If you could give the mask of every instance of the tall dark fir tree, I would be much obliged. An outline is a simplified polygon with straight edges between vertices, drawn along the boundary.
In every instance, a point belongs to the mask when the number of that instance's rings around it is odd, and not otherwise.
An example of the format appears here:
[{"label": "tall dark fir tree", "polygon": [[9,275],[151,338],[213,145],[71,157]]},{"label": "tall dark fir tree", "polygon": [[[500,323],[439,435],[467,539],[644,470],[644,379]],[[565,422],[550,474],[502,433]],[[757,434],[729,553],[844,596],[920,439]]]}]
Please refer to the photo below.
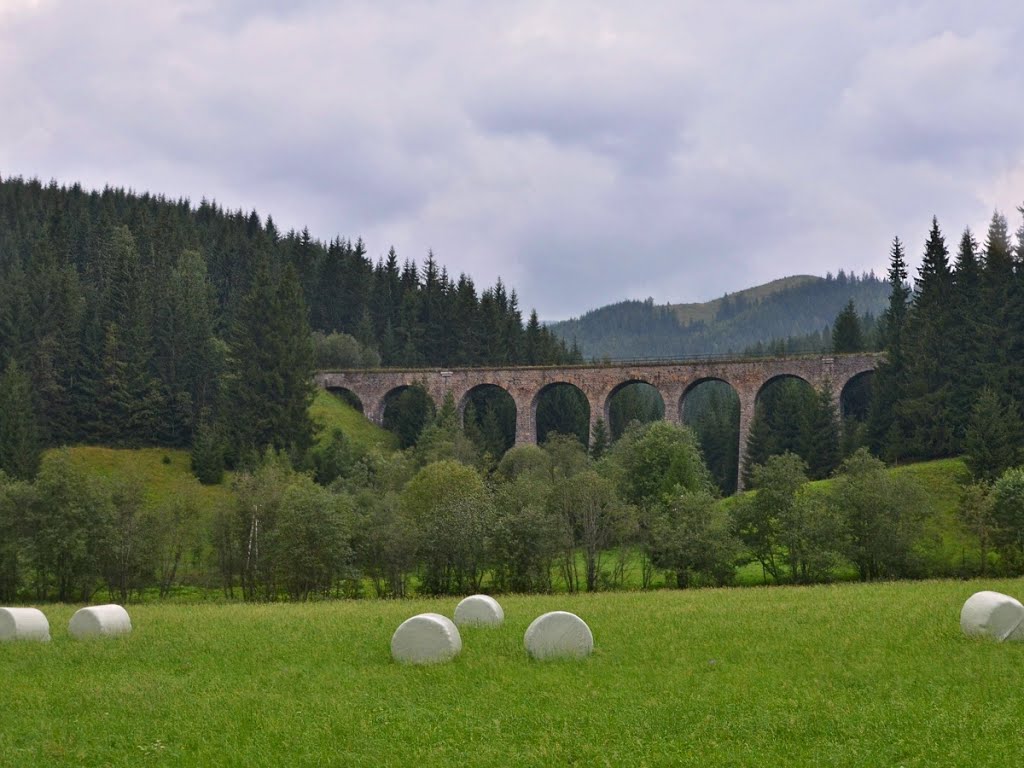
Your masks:
[{"label": "tall dark fir tree", "polygon": [[905,365],[903,340],[910,298],[910,289],[907,284],[907,264],[901,240],[895,236],[890,251],[890,263],[888,279],[890,293],[889,304],[882,318],[881,333],[886,359],[878,365],[873,380],[873,391],[868,419],[868,440],[874,452],[896,459],[905,452],[902,426],[896,420],[896,406],[905,385]]},{"label": "tall dark fir tree", "polygon": [[965,229],[961,236],[953,270],[953,285],[952,308],[955,319],[950,334],[949,344],[955,357],[954,366],[955,374],[952,379],[949,402],[951,417],[957,431],[957,441],[962,439],[976,399],[984,384],[984,373],[982,369],[983,352],[980,329],[983,323],[981,301],[981,267],[978,256],[978,245],[970,229]]},{"label": "tall dark fir tree", "polygon": [[951,342],[957,320],[954,314],[954,285],[948,251],[936,218],[933,218],[917,279],[912,305],[908,316],[903,350],[905,366],[905,384],[897,410],[897,417],[907,428],[908,449],[914,455],[925,459],[951,455],[958,447],[963,425],[959,429],[952,419],[951,402],[953,379],[957,375],[955,351]]},{"label": "tall dark fir tree", "polygon": [[0,376],[0,473],[22,480],[31,480],[39,470],[42,453],[42,442],[32,398],[30,379],[13,358],[6,366]]},{"label": "tall dark fir tree", "polygon": [[308,411],[313,395],[314,353],[301,286],[294,268],[287,264],[276,273],[266,258],[258,262],[249,292],[241,303],[229,338],[228,374],[222,408],[225,434],[229,436],[232,458],[236,460],[271,447],[304,452],[312,443],[313,431]]},{"label": "tall dark fir tree", "polygon": [[831,348],[833,353],[852,353],[864,351],[865,346],[864,339],[860,321],[857,314],[853,300],[851,299],[837,317],[832,330]]}]

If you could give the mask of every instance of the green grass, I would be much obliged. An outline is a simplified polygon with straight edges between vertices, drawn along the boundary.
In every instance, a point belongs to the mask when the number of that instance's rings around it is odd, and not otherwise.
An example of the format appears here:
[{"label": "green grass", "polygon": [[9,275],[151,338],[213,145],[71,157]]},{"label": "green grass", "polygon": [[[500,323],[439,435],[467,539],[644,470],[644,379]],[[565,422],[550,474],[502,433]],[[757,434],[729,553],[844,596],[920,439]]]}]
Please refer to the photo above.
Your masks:
[{"label": "green grass", "polygon": [[963,485],[969,481],[969,472],[962,459],[945,459],[897,467],[891,470],[895,475],[908,477],[914,481],[922,494],[922,502],[928,510],[925,537],[919,550],[927,561],[944,564],[945,575],[976,574],[980,567],[980,551],[977,539],[966,534],[958,516],[958,511]]},{"label": "green grass", "polygon": [[397,449],[397,439],[395,435],[375,425],[340,397],[318,388],[309,412],[318,430],[317,439],[321,441],[327,439],[334,428],[340,428],[351,441],[364,449],[375,448],[388,452]]},{"label": "green grass", "polygon": [[117,449],[93,446],[76,446],[68,449],[73,462],[89,474],[106,480],[136,477],[143,484],[147,504],[158,505],[183,494],[195,494],[205,508],[212,508],[232,502],[234,496],[230,488],[230,479],[217,486],[202,486],[191,472],[188,451],[159,448]]},{"label": "green grass", "polygon": [[[131,608],[135,630],[129,637],[75,643],[65,631],[73,606],[48,606],[52,643],[0,645],[0,765],[143,766],[147,765],[532,766],[578,765],[647,766],[1016,766],[1024,749],[1019,700],[1024,684],[1024,646],[968,640],[959,633],[958,614],[964,599],[981,588],[1024,594],[1024,580],[1007,581],[937,582],[503,598],[507,624],[498,630],[465,630],[463,653],[451,664],[428,668],[402,667],[389,660],[389,636],[405,617],[427,609],[451,615],[456,601],[350,602],[297,605],[144,605]],[[526,658],[521,642],[526,626],[539,612],[570,609],[589,621],[597,651],[583,662],[536,663]]]}]

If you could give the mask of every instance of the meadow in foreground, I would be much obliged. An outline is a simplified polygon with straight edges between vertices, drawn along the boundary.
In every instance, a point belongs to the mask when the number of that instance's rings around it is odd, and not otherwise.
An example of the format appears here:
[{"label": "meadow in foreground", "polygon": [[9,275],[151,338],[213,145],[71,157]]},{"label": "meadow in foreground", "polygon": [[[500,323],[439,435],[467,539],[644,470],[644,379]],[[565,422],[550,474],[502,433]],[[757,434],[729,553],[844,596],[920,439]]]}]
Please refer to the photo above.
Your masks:
[{"label": "meadow in foreground", "polygon": [[[1024,748],[1019,691],[1024,690],[1024,646],[965,639],[958,628],[959,609],[970,593],[987,588],[1024,595],[1024,580],[985,580],[556,596],[504,597],[506,624],[499,630],[465,629],[463,653],[452,664],[423,668],[398,666],[389,659],[389,636],[403,619],[422,610],[451,614],[457,600],[254,605],[141,605],[131,608],[135,631],[126,638],[75,643],[65,629],[74,606],[46,606],[53,642],[0,645],[0,765],[382,765],[681,765],[1004,766],[1017,764]],[[595,632],[596,654],[581,662],[533,663],[522,650],[522,633],[536,614],[558,608],[578,612]]]}]

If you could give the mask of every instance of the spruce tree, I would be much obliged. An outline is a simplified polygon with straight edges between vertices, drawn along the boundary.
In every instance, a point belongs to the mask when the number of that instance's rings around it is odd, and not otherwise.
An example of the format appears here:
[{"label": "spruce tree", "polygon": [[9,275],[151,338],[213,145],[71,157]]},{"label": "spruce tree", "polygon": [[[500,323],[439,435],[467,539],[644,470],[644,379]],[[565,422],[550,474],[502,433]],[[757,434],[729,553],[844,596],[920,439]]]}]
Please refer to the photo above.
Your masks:
[{"label": "spruce tree", "polygon": [[590,452],[591,458],[595,461],[599,460],[606,452],[610,443],[607,429],[603,418],[599,417],[595,422],[591,441]]},{"label": "spruce tree", "polygon": [[30,379],[21,369],[16,361],[11,360],[6,366],[0,379],[0,473],[22,480],[32,480],[38,472],[42,455],[42,443],[40,437],[37,417],[34,411]]},{"label": "spruce tree", "polygon": [[853,353],[863,351],[865,345],[860,323],[852,298],[836,318],[832,332],[831,348],[833,353]]},{"label": "spruce tree", "polygon": [[531,312],[524,336],[523,353],[523,358],[522,362],[528,365],[535,365],[541,362],[541,328],[536,310],[534,308]]},{"label": "spruce tree", "polygon": [[757,403],[748,436],[743,464],[743,483],[745,488],[750,488],[753,481],[754,471],[756,467],[764,465],[770,456],[776,453],[772,434],[763,404]]},{"label": "spruce tree", "polygon": [[999,392],[1008,392],[1011,387],[1010,374],[1015,362],[1009,358],[1011,330],[1019,320],[1011,315],[1014,309],[1011,302],[1015,280],[1012,248],[1006,218],[995,211],[989,226],[984,247],[984,258],[980,284],[981,316],[982,321],[979,325],[979,336],[983,353],[982,368],[984,384]]},{"label": "spruce tree", "polygon": [[840,436],[838,416],[828,387],[822,387],[816,394],[815,403],[807,410],[803,426],[802,443],[800,454],[806,462],[809,476],[813,479],[823,479],[829,477],[839,465],[841,461],[840,446]]},{"label": "spruce tree", "polygon": [[982,391],[973,408],[967,428],[965,443],[965,462],[975,481],[993,482],[1006,471],[1024,461],[1024,450],[1022,446],[1024,431],[1017,405],[1012,402],[1004,403],[994,390],[987,388]]},{"label": "spruce tree", "polygon": [[935,217],[926,243],[911,309],[908,315],[903,347],[905,370],[905,381],[901,399],[897,406],[897,417],[907,426],[905,430],[915,455],[930,458],[952,455],[957,447],[956,430],[952,420],[951,397],[956,361],[952,341],[956,319],[954,315],[954,285],[945,242]]},{"label": "spruce tree", "polygon": [[84,438],[112,445],[136,445],[156,442],[162,401],[157,382],[152,373],[151,305],[146,301],[147,291],[134,236],[125,225],[110,229],[93,264],[92,281],[94,309],[86,323],[78,377],[78,408]]},{"label": "spruce tree", "polygon": [[481,418],[471,398],[466,404],[463,413],[463,433],[481,452],[484,448],[484,437],[480,427]]},{"label": "spruce tree", "polygon": [[483,450],[487,453],[496,461],[500,459],[507,449],[506,437],[495,408],[487,407],[480,422],[480,430],[483,442]]},{"label": "spruce tree", "polygon": [[970,417],[973,405],[983,386],[981,332],[980,265],[978,259],[978,246],[970,230],[966,228],[961,237],[953,272],[953,286],[952,309],[955,319],[952,325],[949,344],[954,357],[949,404],[953,426],[958,444],[963,440],[967,423]]},{"label": "spruce tree", "polygon": [[888,278],[890,293],[889,304],[881,323],[883,348],[887,358],[877,366],[873,382],[873,395],[868,420],[868,437],[872,450],[877,453],[893,457],[900,455],[905,450],[904,431],[896,416],[896,405],[900,398],[904,387],[905,367],[903,348],[903,337],[907,314],[910,291],[906,283],[907,269],[902,243],[895,236],[890,252],[890,263]]},{"label": "spruce tree", "polygon": [[450,332],[452,336],[452,364],[458,366],[469,366],[478,363],[482,355],[479,336],[478,300],[474,283],[467,275],[461,274],[453,290],[451,311],[452,315]]},{"label": "spruce tree", "polygon": [[198,251],[184,251],[169,273],[166,290],[160,292],[154,329],[155,367],[165,394],[165,410],[161,420],[165,443],[173,445],[186,445],[197,427],[199,414],[212,403],[215,368],[213,325],[213,300],[204,260]]},{"label": "spruce tree", "polygon": [[[1009,293],[1006,317],[1008,325],[1007,374],[1009,396],[1017,402],[1024,403],[1024,219],[1016,232],[1017,243],[1014,262],[1014,279]],[[1024,218],[1024,206],[1017,209]]]},{"label": "spruce tree", "polygon": [[234,455],[260,454],[268,447],[304,451],[312,444],[312,424],[307,411],[313,396],[314,354],[305,306],[297,276],[293,268],[287,265],[280,274],[275,276],[267,259],[262,259],[257,266],[249,292],[241,303],[229,339],[229,369],[224,406]]},{"label": "spruce tree", "polygon": [[75,431],[71,386],[74,376],[78,340],[81,332],[83,298],[77,272],[71,264],[61,263],[53,241],[40,237],[33,246],[26,274],[28,281],[32,339],[28,356],[24,361],[24,367],[31,379],[34,403],[44,441],[54,445],[70,441]]},{"label": "spruce tree", "polygon": [[199,427],[193,442],[190,456],[191,470],[201,484],[208,485],[215,485],[222,483],[225,467],[225,448],[223,439],[218,429],[208,423],[203,423]]}]

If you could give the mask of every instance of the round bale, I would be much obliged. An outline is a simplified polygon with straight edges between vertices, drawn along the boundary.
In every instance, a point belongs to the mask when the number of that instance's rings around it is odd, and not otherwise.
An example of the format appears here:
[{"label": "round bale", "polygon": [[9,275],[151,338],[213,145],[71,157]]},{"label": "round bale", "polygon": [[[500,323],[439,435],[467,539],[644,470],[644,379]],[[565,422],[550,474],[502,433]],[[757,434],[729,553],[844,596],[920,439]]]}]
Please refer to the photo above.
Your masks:
[{"label": "round bale", "polygon": [[126,610],[122,606],[114,604],[84,607],[75,613],[69,623],[69,634],[76,638],[84,638],[98,636],[111,636],[130,633],[132,628],[130,618]]},{"label": "round bale", "polygon": [[454,623],[459,626],[499,626],[503,623],[504,617],[503,609],[495,599],[486,595],[472,595],[462,600],[457,606],[454,613]]},{"label": "round bale", "polygon": [[961,608],[960,625],[965,635],[989,637],[997,641],[1012,640],[1024,640],[1024,605],[1013,597],[993,591],[981,591],[970,596]]},{"label": "round bale", "polygon": [[451,620],[444,616],[434,613],[424,613],[412,617],[403,622],[396,630],[391,641],[392,656],[396,661],[413,664],[430,664],[448,662],[460,653],[462,646],[461,638],[457,627]]},{"label": "round bale", "polygon": [[0,641],[26,640],[49,641],[50,637],[48,620],[42,612],[34,608],[0,608]]},{"label": "round bale", "polygon": [[535,659],[541,660],[553,658],[581,658],[591,654],[594,644],[592,632],[586,623],[575,614],[563,611],[555,611],[541,615],[530,624],[524,636],[524,644],[529,655]]}]

